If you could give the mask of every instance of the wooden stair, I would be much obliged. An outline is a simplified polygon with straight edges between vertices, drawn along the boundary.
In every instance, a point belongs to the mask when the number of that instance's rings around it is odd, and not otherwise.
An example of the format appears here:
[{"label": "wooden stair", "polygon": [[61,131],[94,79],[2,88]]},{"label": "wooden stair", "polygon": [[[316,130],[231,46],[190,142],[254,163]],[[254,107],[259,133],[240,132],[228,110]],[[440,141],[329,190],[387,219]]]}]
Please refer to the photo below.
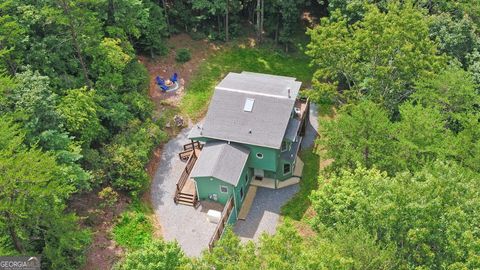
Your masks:
[{"label": "wooden stair", "polygon": [[184,193],[180,193],[178,199],[177,198],[177,203],[186,205],[191,206],[195,206],[195,195]]}]

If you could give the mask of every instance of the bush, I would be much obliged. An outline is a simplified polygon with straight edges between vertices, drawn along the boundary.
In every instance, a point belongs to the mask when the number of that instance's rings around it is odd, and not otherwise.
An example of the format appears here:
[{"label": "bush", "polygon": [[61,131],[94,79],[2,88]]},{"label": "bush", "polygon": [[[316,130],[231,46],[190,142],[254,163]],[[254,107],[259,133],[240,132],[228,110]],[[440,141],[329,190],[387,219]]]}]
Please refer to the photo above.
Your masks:
[{"label": "bush", "polygon": [[127,254],[124,260],[115,266],[113,269],[119,270],[158,269],[179,269],[186,265],[188,261],[178,244],[175,242],[166,243],[161,241],[153,241],[140,249]]},{"label": "bush", "polygon": [[114,240],[120,245],[124,247],[136,249],[136,248],[140,248],[147,243],[152,241],[152,236],[153,228],[147,217],[144,213],[134,212],[127,212],[122,215],[119,222],[114,226],[113,232]]},{"label": "bush", "polygon": [[148,176],[144,168],[149,159],[151,151],[155,146],[167,139],[166,133],[162,131],[158,125],[150,121],[142,123],[137,120],[130,123],[127,130],[115,136],[112,143],[106,147],[107,176],[114,188],[121,190],[130,192],[134,195],[139,192],[143,191],[148,182]]},{"label": "bush", "polygon": [[191,54],[189,50],[185,48],[182,48],[178,50],[176,54],[176,58],[175,58],[177,62],[184,63],[190,60],[191,58]]}]

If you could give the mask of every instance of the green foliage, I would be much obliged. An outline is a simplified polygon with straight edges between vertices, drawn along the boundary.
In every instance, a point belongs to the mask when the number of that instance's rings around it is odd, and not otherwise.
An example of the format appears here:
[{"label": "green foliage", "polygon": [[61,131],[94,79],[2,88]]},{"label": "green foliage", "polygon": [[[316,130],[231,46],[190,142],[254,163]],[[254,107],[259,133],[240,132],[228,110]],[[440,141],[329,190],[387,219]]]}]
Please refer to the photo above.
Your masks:
[{"label": "green foliage", "polygon": [[105,187],[98,193],[98,197],[103,201],[100,203],[100,207],[104,208],[108,207],[112,207],[117,203],[118,199],[118,193],[115,191],[110,187]]},{"label": "green foliage", "polygon": [[429,39],[428,22],[422,11],[408,2],[404,4],[394,3],[388,5],[388,12],[383,12],[375,5],[366,5],[366,13],[362,19],[350,26],[346,18],[338,11],[331,14],[330,18],[321,19],[321,24],[308,32],[311,38],[307,53],[313,58],[312,63],[317,69],[314,75],[314,88],[325,96],[338,99],[342,101],[353,101],[366,97],[384,106],[394,113],[398,105],[407,98],[413,91],[413,84],[418,78],[428,76],[443,66],[443,58],[437,55],[435,44]]},{"label": "green foliage", "polygon": [[282,207],[281,211],[282,215],[291,218],[295,220],[301,220],[306,211],[310,205],[309,194],[314,190],[318,189],[318,183],[317,179],[319,172],[319,156],[311,149],[306,149],[299,154],[300,158],[304,163],[304,168],[302,174],[302,178],[300,182],[300,190]]},{"label": "green foliage", "polygon": [[452,18],[448,13],[442,13],[432,17],[430,24],[430,33],[431,38],[438,41],[438,47],[439,51],[457,59],[463,66],[467,66],[467,57],[475,50],[480,49],[480,40],[476,33],[478,29],[469,16],[463,16],[459,19]]},{"label": "green foliage", "polygon": [[[50,269],[72,269],[76,269],[83,261],[83,251],[89,242],[89,236],[87,231],[78,228],[76,216],[70,214],[65,215],[64,211],[66,207],[65,202],[76,189],[63,172],[62,166],[58,165],[54,156],[50,153],[46,153],[34,148],[29,148],[23,145],[24,137],[24,132],[10,120],[0,116],[0,229],[1,235],[6,235],[9,243],[20,254],[41,253],[47,260],[46,266]],[[64,263],[68,261],[68,266]]]},{"label": "green foliage", "polygon": [[68,90],[66,94],[62,99],[57,108],[59,113],[66,123],[66,128],[70,133],[78,138],[78,140],[88,145],[94,140],[100,138],[104,132],[99,119],[97,112],[99,108],[96,102],[95,91],[93,90],[88,90],[85,88]]},{"label": "green foliage", "polygon": [[334,165],[335,168],[354,168],[358,165],[369,168],[376,166],[389,171],[392,169],[392,164],[394,160],[395,147],[392,140],[393,128],[386,111],[378,105],[370,101],[366,100],[356,105],[342,107],[337,118],[333,120],[324,120],[320,122],[321,130],[320,144],[326,148],[328,157],[335,160]]},{"label": "green foliage", "polygon": [[164,15],[164,10],[152,1],[144,1],[145,5],[148,9],[148,22],[145,23],[142,29],[142,34],[138,41],[141,46],[142,51],[148,52],[152,58],[156,55],[165,55],[168,50],[166,46],[164,37],[168,36],[168,31],[167,26]]},{"label": "green foliage", "polygon": [[148,270],[152,269],[163,270],[171,270],[178,269],[185,264],[187,260],[177,243],[165,243],[161,241],[154,241],[147,244],[142,248],[130,253],[128,253],[124,260],[115,266],[114,269],[119,270]]},{"label": "green foliage", "polygon": [[178,50],[176,54],[175,59],[178,62],[183,63],[187,62],[191,59],[191,55],[190,51],[186,48],[182,48]]},{"label": "green foliage", "polygon": [[148,218],[145,213],[132,211],[124,213],[120,218],[119,222],[114,226],[113,232],[114,240],[120,245],[127,248],[132,249],[137,249],[143,247],[148,243],[152,242],[152,235],[153,229],[151,224],[148,220]]},{"label": "green foliage", "polygon": [[309,239],[305,239],[300,236],[291,222],[287,219],[278,229],[275,235],[262,235],[258,243],[249,242],[243,245],[230,229],[226,230],[221,238],[217,243],[212,252],[205,252],[201,258],[191,262],[187,269],[308,269],[394,269],[396,262],[394,256],[394,251],[393,247],[382,248],[362,229],[343,230],[338,232],[326,231]]},{"label": "green foliage", "polygon": [[435,269],[439,268],[466,269],[474,267],[478,262],[474,255],[479,244],[478,231],[479,218],[478,211],[480,204],[475,186],[478,185],[478,175],[457,165],[450,163],[436,162],[423,168],[415,174],[403,173],[390,177],[374,168],[370,170],[359,168],[352,172],[346,171],[325,181],[321,178],[322,188],[312,194],[312,205],[317,213],[312,224],[320,230],[324,228],[363,228],[382,245],[397,245],[397,255],[403,268]]},{"label": "green foliage", "polygon": [[166,133],[162,131],[158,125],[149,121],[142,123],[138,121],[133,121],[125,132],[121,133],[114,137],[113,142],[106,147],[106,164],[107,176],[114,188],[130,192],[135,195],[142,191],[146,186],[148,182],[148,176],[144,168],[149,158],[151,150],[157,145],[167,139]]},{"label": "green foliage", "polygon": [[441,111],[444,119],[447,120],[449,128],[455,131],[461,130],[462,126],[461,122],[467,117],[472,117],[467,115],[477,110],[476,108],[480,103],[480,96],[476,91],[474,82],[471,75],[464,70],[458,67],[452,67],[439,73],[430,78],[421,78],[416,84],[416,93],[411,97],[425,106],[435,107]]},{"label": "green foliage", "polygon": [[196,119],[201,116],[206,109],[216,83],[228,72],[240,72],[245,70],[256,72],[295,77],[300,81],[305,82],[310,82],[312,70],[308,65],[308,59],[303,55],[284,54],[265,49],[243,48],[234,47],[234,48],[222,50],[209,58],[201,64],[196,74],[192,79],[186,90],[186,94],[183,98],[180,105],[181,110],[191,118]]}]

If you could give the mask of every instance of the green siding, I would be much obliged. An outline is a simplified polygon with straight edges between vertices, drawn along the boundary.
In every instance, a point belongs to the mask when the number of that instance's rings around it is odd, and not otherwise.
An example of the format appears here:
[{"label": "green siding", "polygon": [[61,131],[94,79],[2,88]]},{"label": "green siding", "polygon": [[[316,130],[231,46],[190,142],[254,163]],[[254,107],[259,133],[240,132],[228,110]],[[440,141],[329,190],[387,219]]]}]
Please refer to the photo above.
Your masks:
[{"label": "green siding", "polygon": [[[276,171],[277,167],[277,161],[279,153],[279,150],[275,149],[257,146],[249,145],[243,145],[251,150],[249,158],[247,162],[248,166],[252,168],[261,169],[269,171]],[[258,158],[256,154],[261,153],[263,156],[263,158]]]},{"label": "green siding", "polygon": [[[227,201],[234,192],[234,186],[230,184],[224,182],[216,178],[212,177],[196,177],[195,180],[197,185],[198,195],[199,200],[209,200],[209,196],[213,194],[217,194],[217,201],[220,203],[225,205]],[[220,190],[220,186],[228,186],[228,193],[222,193]]]}]

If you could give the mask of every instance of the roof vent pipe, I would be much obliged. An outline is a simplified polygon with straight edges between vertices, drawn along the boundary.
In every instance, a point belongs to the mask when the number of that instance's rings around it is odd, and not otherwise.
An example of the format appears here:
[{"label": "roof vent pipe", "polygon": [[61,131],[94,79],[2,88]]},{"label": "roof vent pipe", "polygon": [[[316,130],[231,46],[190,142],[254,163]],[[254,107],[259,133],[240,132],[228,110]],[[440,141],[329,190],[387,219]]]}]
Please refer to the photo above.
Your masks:
[{"label": "roof vent pipe", "polygon": [[291,91],[290,87],[287,88],[288,92],[288,98],[291,98]]},{"label": "roof vent pipe", "polygon": [[251,128],[250,130],[249,128],[249,134],[253,133],[252,132]]}]

